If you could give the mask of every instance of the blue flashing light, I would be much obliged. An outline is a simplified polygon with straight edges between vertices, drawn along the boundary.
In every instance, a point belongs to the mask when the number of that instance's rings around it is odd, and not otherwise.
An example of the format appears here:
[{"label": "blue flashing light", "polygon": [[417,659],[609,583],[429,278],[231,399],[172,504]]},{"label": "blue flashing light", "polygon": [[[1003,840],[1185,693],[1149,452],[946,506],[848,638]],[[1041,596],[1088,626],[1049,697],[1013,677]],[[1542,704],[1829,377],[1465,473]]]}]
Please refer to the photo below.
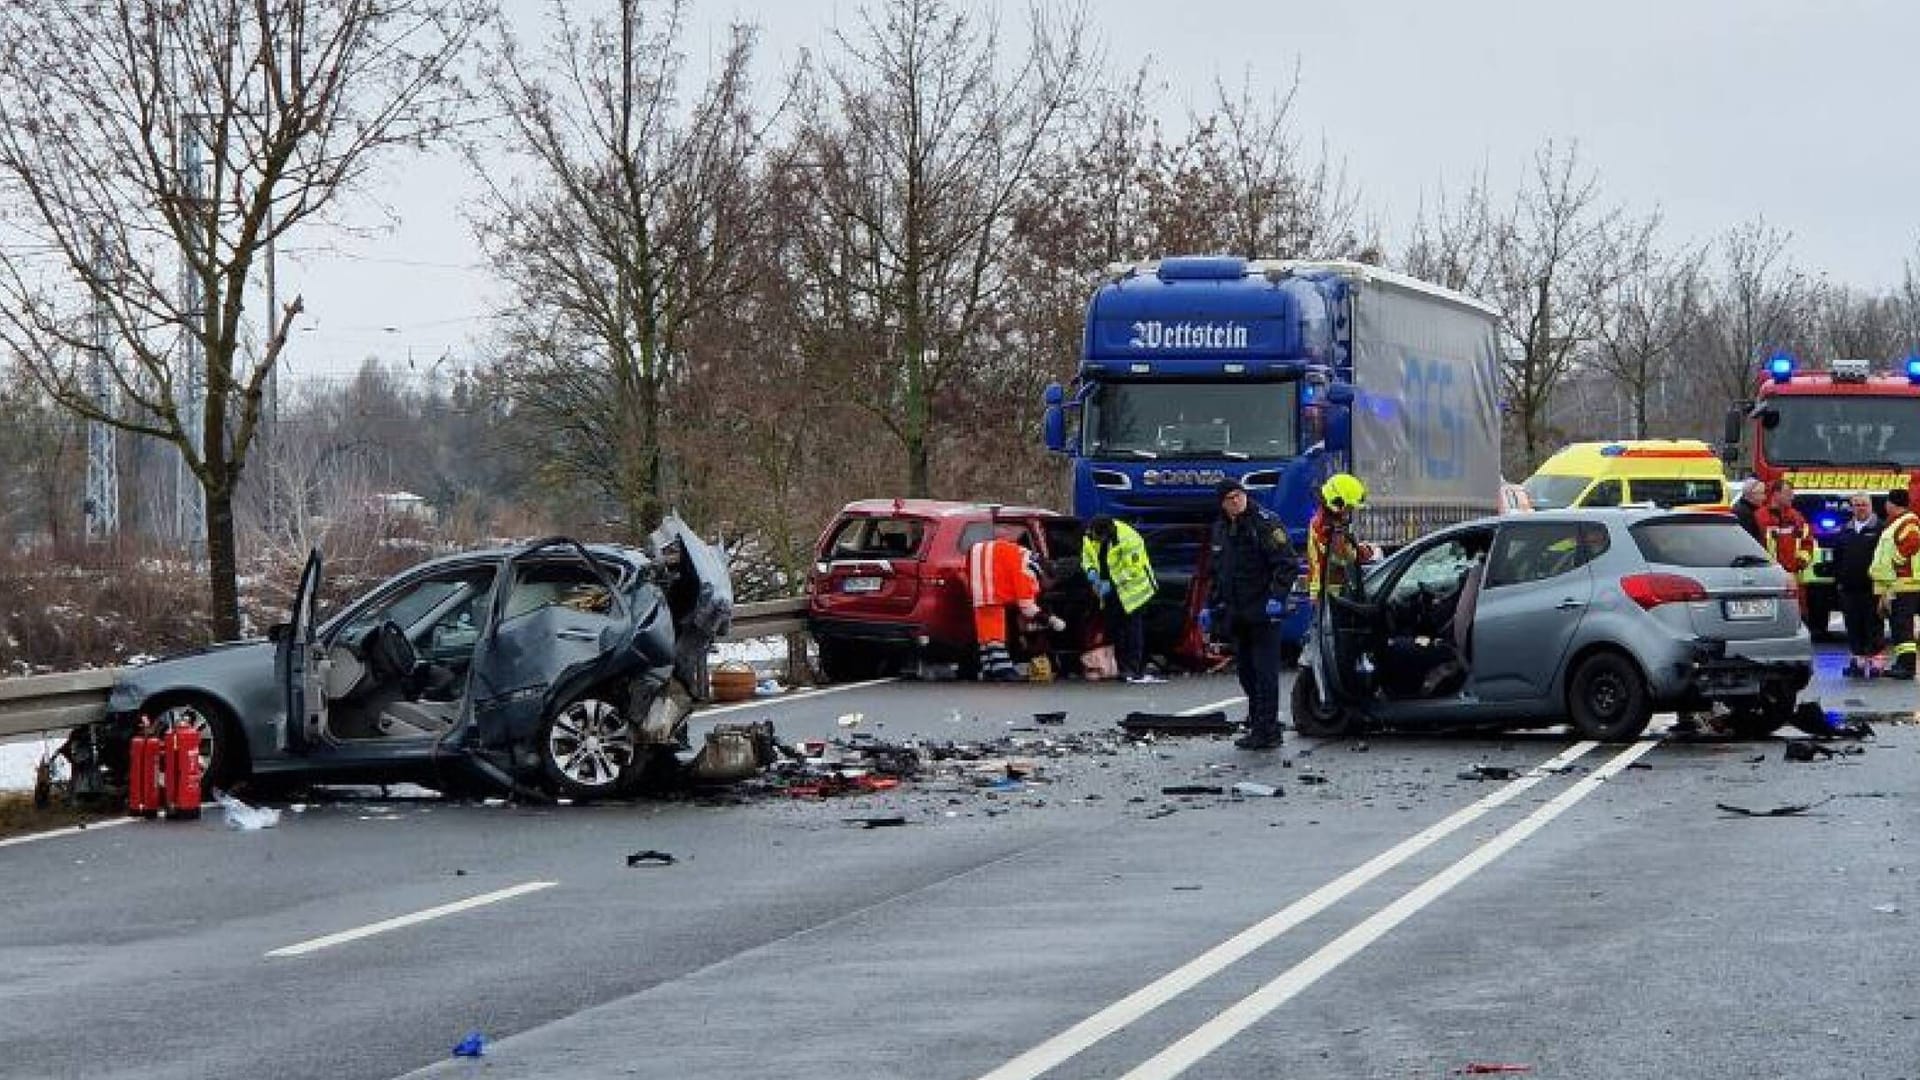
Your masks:
[{"label": "blue flashing light", "polygon": [[1920,356],[1908,358],[1905,366],[1906,374],[1911,384],[1920,384]]},{"label": "blue flashing light", "polygon": [[1599,452],[1602,457],[1618,457],[1624,455],[1626,449],[1623,445],[1617,444],[1611,444],[1601,448]]},{"label": "blue flashing light", "polygon": [[1820,532],[1825,533],[1831,533],[1836,531],[1839,527],[1840,523],[1837,518],[1824,516],[1818,519],[1818,527]]},{"label": "blue flashing light", "polygon": [[1777,354],[1769,360],[1768,370],[1775,383],[1784,383],[1789,381],[1793,374],[1795,365],[1792,357],[1786,354]]}]

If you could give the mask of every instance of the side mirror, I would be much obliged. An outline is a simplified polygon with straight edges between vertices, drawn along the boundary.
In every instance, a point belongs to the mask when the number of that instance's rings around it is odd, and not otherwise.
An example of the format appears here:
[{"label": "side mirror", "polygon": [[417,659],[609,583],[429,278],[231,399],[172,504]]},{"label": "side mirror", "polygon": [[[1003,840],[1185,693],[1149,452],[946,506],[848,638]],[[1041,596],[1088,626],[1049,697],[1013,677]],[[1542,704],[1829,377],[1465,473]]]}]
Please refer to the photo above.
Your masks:
[{"label": "side mirror", "polygon": [[1043,403],[1048,406],[1058,406],[1064,403],[1064,390],[1058,382],[1048,384],[1043,393]]},{"label": "side mirror", "polygon": [[1328,385],[1325,391],[1325,400],[1328,404],[1344,407],[1351,406],[1355,399],[1355,392],[1353,386],[1348,383],[1335,382]]},{"label": "side mirror", "polygon": [[1764,429],[1771,431],[1779,425],[1781,417],[1779,411],[1768,406],[1759,413],[1761,425]]},{"label": "side mirror", "polygon": [[1060,401],[1061,395],[1059,386],[1055,384],[1049,386],[1045,397],[1046,405],[1043,417],[1043,438],[1047,450],[1054,453],[1064,453],[1066,449],[1066,427],[1064,409]]}]

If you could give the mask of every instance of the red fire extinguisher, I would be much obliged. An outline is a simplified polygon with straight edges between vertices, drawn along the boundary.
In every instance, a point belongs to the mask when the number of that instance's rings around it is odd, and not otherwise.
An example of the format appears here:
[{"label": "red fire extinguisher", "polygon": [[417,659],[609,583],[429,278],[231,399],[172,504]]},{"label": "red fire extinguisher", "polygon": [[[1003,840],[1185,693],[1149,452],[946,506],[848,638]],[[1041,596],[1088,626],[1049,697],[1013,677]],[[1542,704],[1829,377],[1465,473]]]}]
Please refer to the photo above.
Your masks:
[{"label": "red fire extinguisher", "polygon": [[161,807],[160,800],[161,739],[153,733],[152,724],[143,716],[137,726],[129,746],[128,785],[128,813],[148,818],[156,818]]},{"label": "red fire extinguisher", "polygon": [[176,722],[169,728],[163,749],[164,798],[168,819],[195,820],[201,816],[201,786],[200,733],[194,726]]}]

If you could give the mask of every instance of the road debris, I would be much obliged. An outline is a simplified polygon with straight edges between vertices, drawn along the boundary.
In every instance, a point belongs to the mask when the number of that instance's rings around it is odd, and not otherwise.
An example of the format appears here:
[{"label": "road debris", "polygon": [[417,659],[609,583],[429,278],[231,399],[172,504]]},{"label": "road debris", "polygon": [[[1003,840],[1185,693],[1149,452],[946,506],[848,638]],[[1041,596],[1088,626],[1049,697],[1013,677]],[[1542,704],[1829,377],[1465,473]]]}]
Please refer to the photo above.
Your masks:
[{"label": "road debris", "polygon": [[469,1032],[452,1050],[452,1055],[456,1057],[475,1058],[483,1056],[485,1052],[485,1037],[479,1030]]},{"label": "road debris", "polygon": [[1452,1075],[1469,1075],[1514,1074],[1531,1072],[1533,1067],[1527,1064],[1507,1063],[1472,1062],[1461,1068],[1452,1071]]},{"label": "road debris", "polygon": [[1223,710],[1190,715],[1139,712],[1130,713],[1117,723],[1121,729],[1131,735],[1157,734],[1172,735],[1231,735],[1236,729],[1227,719]]},{"label": "road debris", "polygon": [[1234,784],[1231,789],[1234,795],[1245,797],[1277,797],[1283,795],[1283,791],[1280,787],[1252,781],[1241,781]]},{"label": "road debris", "polygon": [[1889,903],[1872,906],[1872,910],[1876,913],[1883,914],[1899,914],[1901,910],[1898,905]]},{"label": "road debris", "polygon": [[1834,797],[1830,795],[1813,803],[1801,804],[1789,804],[1762,810],[1757,810],[1724,803],[1715,803],[1716,807],[1722,811],[1733,815],[1751,817],[1779,817],[1800,815],[1831,801]]},{"label": "road debris", "polygon": [[1786,743],[1783,750],[1784,761],[1793,762],[1812,762],[1816,760],[1834,757],[1837,752],[1832,748],[1807,740],[1791,740]]},{"label": "road debris", "polygon": [[1051,711],[1047,712],[1037,712],[1032,715],[1036,724],[1052,726],[1064,725],[1067,715],[1066,711]]},{"label": "road debris", "polygon": [[626,857],[626,865],[630,868],[645,866],[667,866],[674,865],[677,861],[676,857],[668,852],[652,849],[648,849],[632,853]]},{"label": "road debris", "polygon": [[892,827],[901,827],[908,824],[907,818],[902,815],[884,815],[876,816],[849,818],[843,819],[848,825],[856,825],[865,829],[870,829]]},{"label": "road debris", "polygon": [[1191,796],[1222,795],[1226,794],[1226,789],[1217,785],[1193,784],[1164,785],[1160,790],[1162,795],[1173,796]]},{"label": "road debris", "polygon": [[843,729],[851,729],[860,725],[866,719],[862,712],[851,712],[839,716],[836,720],[836,724]]},{"label": "road debris", "polygon": [[1514,779],[1518,773],[1513,767],[1475,763],[1458,773],[1458,779],[1475,781],[1496,780],[1504,781]]},{"label": "road debris", "polygon": [[227,793],[216,790],[213,795],[222,808],[227,828],[240,831],[252,831],[276,827],[282,814],[278,809],[253,807]]}]

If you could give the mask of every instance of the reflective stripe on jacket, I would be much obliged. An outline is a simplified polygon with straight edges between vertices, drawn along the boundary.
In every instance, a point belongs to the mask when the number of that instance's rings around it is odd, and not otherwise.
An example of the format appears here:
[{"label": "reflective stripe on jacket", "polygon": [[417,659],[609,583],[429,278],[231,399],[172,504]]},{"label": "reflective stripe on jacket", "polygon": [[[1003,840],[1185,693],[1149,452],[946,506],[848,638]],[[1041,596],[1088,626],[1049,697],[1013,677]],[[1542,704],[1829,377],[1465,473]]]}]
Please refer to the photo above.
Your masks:
[{"label": "reflective stripe on jacket", "polygon": [[1758,510],[1755,516],[1769,555],[1790,574],[1798,577],[1811,566],[1814,560],[1815,544],[1811,527],[1801,513],[1790,507],[1781,512],[1768,507]]},{"label": "reflective stripe on jacket", "polygon": [[1011,603],[1032,603],[1040,596],[1040,585],[1029,561],[1027,550],[1014,542],[1000,539],[989,539],[975,544],[968,552],[968,583],[971,600],[975,607],[999,606]]},{"label": "reflective stripe on jacket", "polygon": [[[1349,571],[1370,557],[1372,548],[1354,540],[1350,532],[1343,531],[1336,537],[1336,527],[1324,505],[1315,514],[1309,524],[1307,540],[1307,575],[1309,597],[1317,602],[1322,586],[1322,565],[1326,566],[1324,582],[1337,591],[1346,583]],[[1328,562],[1330,551],[1335,547],[1336,538],[1339,551],[1332,551],[1332,561]]]},{"label": "reflective stripe on jacket", "polygon": [[[1140,534],[1126,523],[1115,521],[1116,539],[1107,546],[1105,576],[1112,584],[1124,611],[1130,614],[1139,609],[1151,600],[1157,591],[1157,583],[1146,546]],[[1101,577],[1101,543],[1089,535],[1083,539],[1081,561],[1084,571],[1091,577]]]},{"label": "reflective stripe on jacket", "polygon": [[1916,574],[1916,557],[1920,555],[1920,517],[1908,510],[1901,512],[1886,525],[1876,546],[1870,573],[1877,594],[1920,592],[1920,575]]}]

